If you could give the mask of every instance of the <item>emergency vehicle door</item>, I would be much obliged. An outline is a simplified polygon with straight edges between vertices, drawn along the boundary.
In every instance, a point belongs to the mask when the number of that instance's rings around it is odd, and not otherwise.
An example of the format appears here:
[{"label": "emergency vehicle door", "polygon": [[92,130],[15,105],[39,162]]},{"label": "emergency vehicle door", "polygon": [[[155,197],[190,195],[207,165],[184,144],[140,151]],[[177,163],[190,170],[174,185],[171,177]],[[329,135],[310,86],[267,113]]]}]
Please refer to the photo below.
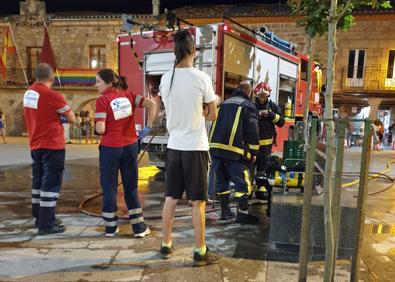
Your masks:
[{"label": "emergency vehicle door", "polygon": [[216,57],[217,37],[217,33],[218,25],[203,25],[205,26],[196,27],[195,41],[196,43],[196,55],[194,65],[195,68],[200,70],[204,72],[210,76],[213,84],[213,88],[216,89]]},{"label": "emergency vehicle door", "polygon": [[[160,81],[163,74],[168,71],[173,69],[173,67],[175,60],[175,56],[173,52],[159,52],[155,53],[146,53],[144,57],[144,95],[152,99],[156,102],[158,106],[156,115],[157,117],[154,122],[154,127],[163,127],[164,130],[165,120],[164,107],[161,100],[159,90]],[[144,115],[144,121],[147,119]]]}]

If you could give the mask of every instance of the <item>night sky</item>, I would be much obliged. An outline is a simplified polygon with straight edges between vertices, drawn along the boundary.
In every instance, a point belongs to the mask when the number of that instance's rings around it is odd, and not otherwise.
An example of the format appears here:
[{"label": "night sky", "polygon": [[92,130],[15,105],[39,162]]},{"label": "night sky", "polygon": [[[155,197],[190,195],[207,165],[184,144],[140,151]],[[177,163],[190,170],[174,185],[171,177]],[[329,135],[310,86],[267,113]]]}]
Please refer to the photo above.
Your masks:
[{"label": "night sky", "polygon": [[[78,11],[99,11],[125,13],[152,13],[152,0],[45,0],[48,13],[55,12]],[[161,0],[161,11],[165,8],[172,9],[182,6],[188,5],[211,4],[223,4],[246,3],[273,3],[284,2],[284,0],[210,0],[212,1],[204,0]],[[0,14],[19,14],[19,0],[1,0],[0,9]]]}]

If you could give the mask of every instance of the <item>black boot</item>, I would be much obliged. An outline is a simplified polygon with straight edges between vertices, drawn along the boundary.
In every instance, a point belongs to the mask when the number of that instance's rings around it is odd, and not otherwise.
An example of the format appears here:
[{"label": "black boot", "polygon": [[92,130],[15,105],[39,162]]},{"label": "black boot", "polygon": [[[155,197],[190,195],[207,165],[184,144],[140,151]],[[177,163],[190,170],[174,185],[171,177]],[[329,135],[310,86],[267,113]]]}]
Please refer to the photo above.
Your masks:
[{"label": "black boot", "polygon": [[238,199],[238,210],[236,220],[237,223],[246,224],[257,224],[259,221],[258,217],[251,215],[248,212],[248,197],[249,196],[245,195]]},{"label": "black boot", "polygon": [[262,191],[262,187],[259,187],[257,191],[255,191],[255,198],[257,199],[264,200],[268,200],[268,196],[267,191]]},{"label": "black boot", "polygon": [[219,194],[220,203],[221,207],[221,215],[220,220],[227,220],[231,219],[235,217],[235,213],[230,209],[230,194]]}]

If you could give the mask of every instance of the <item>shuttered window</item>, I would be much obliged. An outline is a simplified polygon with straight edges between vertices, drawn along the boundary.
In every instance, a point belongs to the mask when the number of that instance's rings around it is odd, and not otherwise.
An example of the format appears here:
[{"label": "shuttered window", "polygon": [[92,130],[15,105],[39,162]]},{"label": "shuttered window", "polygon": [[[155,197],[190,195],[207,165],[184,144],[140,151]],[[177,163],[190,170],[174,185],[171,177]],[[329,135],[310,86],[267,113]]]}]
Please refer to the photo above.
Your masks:
[{"label": "shuttered window", "polygon": [[365,55],[366,51],[365,50],[351,49],[349,52],[348,63],[347,78],[359,78],[357,79],[363,78],[364,67],[365,61]]},{"label": "shuttered window", "polygon": [[394,66],[395,54],[395,50],[390,50],[389,53],[388,60],[387,77],[388,78],[394,78]]}]

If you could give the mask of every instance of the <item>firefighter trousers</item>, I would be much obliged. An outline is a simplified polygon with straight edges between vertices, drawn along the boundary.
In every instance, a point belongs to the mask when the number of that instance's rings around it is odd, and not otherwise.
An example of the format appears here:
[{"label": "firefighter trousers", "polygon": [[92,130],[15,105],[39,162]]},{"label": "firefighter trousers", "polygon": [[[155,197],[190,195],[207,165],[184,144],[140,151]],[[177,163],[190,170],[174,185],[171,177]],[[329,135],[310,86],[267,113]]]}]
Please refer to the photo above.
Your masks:
[{"label": "firefighter trousers", "polygon": [[249,169],[245,164],[240,161],[234,161],[221,159],[217,158],[213,158],[212,163],[212,168],[216,176],[216,191],[219,195],[230,194],[230,180],[235,184],[235,199],[240,198],[246,195],[250,195],[252,187],[251,185]]},{"label": "firefighter trousers", "polygon": [[39,149],[31,151],[32,165],[32,215],[36,218],[39,230],[50,229],[55,226],[55,209],[62,182],[65,159],[65,150]]},{"label": "firefighter trousers", "polygon": [[256,161],[257,174],[260,173],[265,172],[267,168],[267,163],[270,156],[272,152],[272,144],[268,144],[270,145],[260,145],[258,155]]},{"label": "firefighter trousers", "polygon": [[138,183],[138,166],[137,162],[138,150],[138,144],[134,143],[123,147],[113,147],[99,146],[100,178],[101,185],[103,192],[103,200],[102,215],[104,222],[106,233],[113,233],[117,228],[118,223],[117,208],[118,171],[120,171],[123,185],[125,202],[128,209],[129,219],[134,233],[140,233],[145,231],[147,227],[144,222],[142,209],[139,201],[137,185]]}]

